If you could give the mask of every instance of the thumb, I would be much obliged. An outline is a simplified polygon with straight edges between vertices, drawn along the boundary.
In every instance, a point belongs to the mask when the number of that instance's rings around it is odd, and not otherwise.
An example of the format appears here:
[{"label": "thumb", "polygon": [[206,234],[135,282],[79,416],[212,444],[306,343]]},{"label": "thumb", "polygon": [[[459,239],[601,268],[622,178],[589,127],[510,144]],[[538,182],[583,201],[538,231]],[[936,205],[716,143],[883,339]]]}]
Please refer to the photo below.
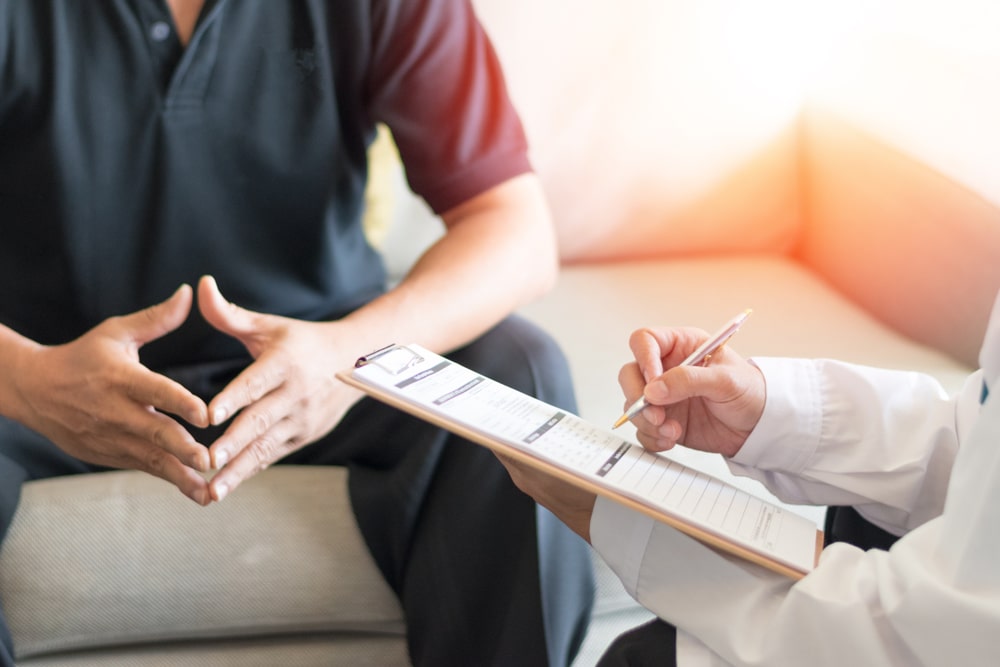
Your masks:
[{"label": "thumb", "polygon": [[186,319],[191,309],[193,297],[192,289],[188,284],[183,284],[165,301],[128,315],[122,316],[119,320],[120,324],[124,327],[126,335],[131,341],[140,347],[146,343],[161,337],[178,328]]},{"label": "thumb", "polygon": [[198,306],[201,313],[207,322],[216,329],[245,343],[247,338],[256,331],[255,323],[256,314],[246,310],[228,301],[222,295],[213,276],[203,276],[199,282],[198,291]]}]

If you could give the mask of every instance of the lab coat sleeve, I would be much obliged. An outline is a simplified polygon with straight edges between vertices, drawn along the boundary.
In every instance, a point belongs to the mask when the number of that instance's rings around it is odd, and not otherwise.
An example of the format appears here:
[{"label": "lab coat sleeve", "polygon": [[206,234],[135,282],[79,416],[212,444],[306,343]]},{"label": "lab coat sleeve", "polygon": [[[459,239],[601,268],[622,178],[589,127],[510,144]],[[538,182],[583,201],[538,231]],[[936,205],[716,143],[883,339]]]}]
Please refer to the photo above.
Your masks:
[{"label": "lab coat sleeve", "polygon": [[[1000,307],[999,295],[980,359],[984,372],[974,373],[956,398],[950,399],[926,376],[868,369],[826,361],[758,361],[769,384],[764,416],[732,466],[747,473],[752,465],[761,466],[759,478],[786,501],[863,505],[859,510],[904,534],[889,551],[864,551],[840,542],[824,549],[816,569],[797,582],[730,555],[722,554],[660,523],[599,497],[591,521],[591,542],[639,602],[678,628],[678,649],[701,655],[700,665],[776,666],[785,665],[983,665],[996,663],[996,634],[1000,621],[1000,449]],[[984,386],[993,388],[984,406],[978,406]]]},{"label": "lab coat sleeve", "polygon": [[764,374],[768,388],[764,415],[738,454],[727,462],[733,473],[758,479],[778,498],[788,503],[818,505],[852,505],[871,522],[896,535],[902,535],[941,513],[959,441],[977,417],[982,380],[979,371],[971,376],[958,396],[949,396],[934,378],[925,374],[871,368],[829,360],[754,359]]},{"label": "lab coat sleeve", "polygon": [[797,582],[712,549],[660,523],[604,499],[597,500],[591,526],[592,544],[640,603],[678,628],[680,645],[705,647],[708,664],[748,665],[979,665],[994,659],[997,629],[1000,625],[1000,568],[995,567],[1000,541],[1000,400],[985,410],[955,462],[949,495],[941,515],[902,537],[890,551],[864,551],[842,543],[825,548],[816,570]]}]

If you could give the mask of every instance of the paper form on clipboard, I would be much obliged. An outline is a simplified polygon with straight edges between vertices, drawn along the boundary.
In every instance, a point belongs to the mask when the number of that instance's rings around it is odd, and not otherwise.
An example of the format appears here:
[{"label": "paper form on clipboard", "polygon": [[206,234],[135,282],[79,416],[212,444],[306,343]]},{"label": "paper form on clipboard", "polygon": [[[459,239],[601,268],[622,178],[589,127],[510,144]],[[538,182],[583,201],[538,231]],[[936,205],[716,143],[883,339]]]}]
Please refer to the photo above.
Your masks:
[{"label": "paper form on clipboard", "polygon": [[338,373],[338,378],[376,398],[473,441],[649,515],[705,543],[793,578],[801,578],[816,565],[823,537],[813,521],[716,478],[671,460],[667,455],[647,452],[640,446],[568,412],[492,380],[417,345],[391,345],[359,359],[355,368]]}]

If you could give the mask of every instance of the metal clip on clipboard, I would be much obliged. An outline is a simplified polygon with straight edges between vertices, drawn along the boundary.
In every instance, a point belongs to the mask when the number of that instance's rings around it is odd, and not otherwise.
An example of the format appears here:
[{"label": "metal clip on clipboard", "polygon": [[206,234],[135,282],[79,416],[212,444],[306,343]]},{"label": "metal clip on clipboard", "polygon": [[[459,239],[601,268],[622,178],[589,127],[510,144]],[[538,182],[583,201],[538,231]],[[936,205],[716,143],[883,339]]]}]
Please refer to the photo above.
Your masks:
[{"label": "metal clip on clipboard", "polygon": [[379,367],[391,375],[398,375],[404,372],[409,368],[424,361],[424,356],[404,345],[391,344],[358,358],[355,364],[356,368],[362,367],[371,364]]}]

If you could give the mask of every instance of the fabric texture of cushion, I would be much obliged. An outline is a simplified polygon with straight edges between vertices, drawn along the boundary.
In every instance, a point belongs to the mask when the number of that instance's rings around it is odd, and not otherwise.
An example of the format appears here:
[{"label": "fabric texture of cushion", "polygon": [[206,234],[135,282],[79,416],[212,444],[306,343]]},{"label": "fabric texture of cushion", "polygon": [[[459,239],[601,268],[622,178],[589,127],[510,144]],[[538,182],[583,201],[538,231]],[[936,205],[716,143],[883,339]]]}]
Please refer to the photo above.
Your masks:
[{"label": "fabric texture of cushion", "polygon": [[301,638],[346,633],[404,634],[402,614],[398,601],[377,570],[357,530],[346,491],[346,470],[340,468],[276,466],[249,480],[224,502],[203,508],[186,499],[170,484],[139,472],[112,472],[30,482],[23,489],[21,508],[12,525],[0,559],[0,592],[20,657],[79,649],[227,638],[265,639],[291,633]]}]

